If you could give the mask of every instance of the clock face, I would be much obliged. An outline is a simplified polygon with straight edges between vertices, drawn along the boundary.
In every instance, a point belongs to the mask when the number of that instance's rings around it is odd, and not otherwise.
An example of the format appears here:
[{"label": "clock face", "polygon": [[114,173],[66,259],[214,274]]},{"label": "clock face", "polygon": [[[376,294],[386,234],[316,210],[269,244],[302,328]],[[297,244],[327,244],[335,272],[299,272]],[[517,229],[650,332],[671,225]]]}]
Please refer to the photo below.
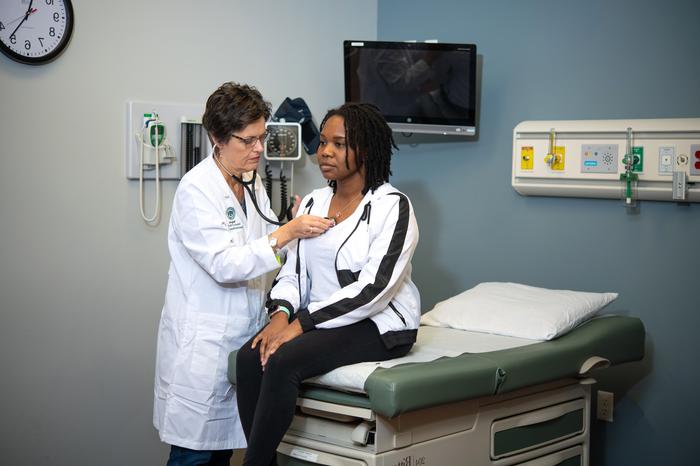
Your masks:
[{"label": "clock face", "polygon": [[73,12],[71,0],[1,0],[0,5],[0,50],[9,57],[20,62],[30,64],[40,64],[48,62],[54,59],[62,52],[69,42],[73,27]]}]

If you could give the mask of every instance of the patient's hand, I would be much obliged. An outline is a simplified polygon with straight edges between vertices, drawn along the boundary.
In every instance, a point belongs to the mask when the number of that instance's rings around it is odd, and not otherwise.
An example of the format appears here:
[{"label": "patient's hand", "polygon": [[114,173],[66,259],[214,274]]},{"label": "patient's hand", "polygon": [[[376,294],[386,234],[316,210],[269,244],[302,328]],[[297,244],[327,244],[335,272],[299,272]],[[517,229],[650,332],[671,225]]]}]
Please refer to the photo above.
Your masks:
[{"label": "patient's hand", "polygon": [[252,341],[251,348],[255,349],[259,342],[260,345],[259,352],[261,356],[261,362],[262,360],[262,355],[266,354],[270,343],[273,337],[289,326],[286,313],[282,312],[278,312],[273,315],[270,322]]},{"label": "patient's hand", "polygon": [[264,352],[262,346],[260,351],[261,359],[261,364],[264,368],[270,356],[275,353],[276,350],[285,343],[290,341],[303,333],[301,326],[298,320],[294,320],[291,324],[287,325],[284,329],[270,338],[267,343],[265,350]]}]

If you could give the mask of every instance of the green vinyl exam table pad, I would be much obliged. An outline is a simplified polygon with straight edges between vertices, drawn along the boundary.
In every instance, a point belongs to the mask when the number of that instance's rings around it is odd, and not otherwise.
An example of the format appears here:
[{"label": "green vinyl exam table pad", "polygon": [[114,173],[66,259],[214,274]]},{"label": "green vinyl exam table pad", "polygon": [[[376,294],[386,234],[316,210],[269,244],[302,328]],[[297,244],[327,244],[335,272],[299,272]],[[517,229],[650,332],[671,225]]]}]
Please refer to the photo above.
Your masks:
[{"label": "green vinyl exam table pad", "polygon": [[[346,404],[368,406],[375,412],[391,417],[404,412],[476,397],[498,394],[549,381],[567,377],[576,377],[585,361],[596,356],[607,360],[613,365],[643,359],[645,331],[642,322],[637,318],[621,316],[605,316],[589,320],[565,335],[553,340],[505,350],[473,354],[463,354],[456,357],[443,358],[430,362],[402,365],[389,368],[377,368],[365,381],[366,396],[339,392],[335,395],[333,387],[307,387],[302,396],[323,401],[342,401]],[[235,384],[235,351],[229,355],[228,379]]]}]

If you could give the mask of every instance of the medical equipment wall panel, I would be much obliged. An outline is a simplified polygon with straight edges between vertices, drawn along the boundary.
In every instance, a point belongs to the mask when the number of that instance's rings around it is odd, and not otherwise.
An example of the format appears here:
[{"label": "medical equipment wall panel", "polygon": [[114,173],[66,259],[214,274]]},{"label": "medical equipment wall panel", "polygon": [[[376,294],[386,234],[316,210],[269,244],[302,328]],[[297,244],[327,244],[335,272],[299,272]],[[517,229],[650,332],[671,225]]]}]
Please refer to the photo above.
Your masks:
[{"label": "medical equipment wall panel", "polygon": [[[156,179],[155,160],[157,155],[159,162],[159,168],[158,179],[163,180],[180,179],[186,170],[186,162],[183,158],[183,150],[186,138],[182,132],[183,125],[190,124],[201,125],[201,118],[204,109],[203,105],[159,102],[146,102],[128,101],[126,105],[126,175],[128,179],[138,179],[142,176],[146,180]],[[201,146],[201,159],[207,156],[211,148],[208,138],[200,136]],[[158,124],[147,127],[146,122],[156,117]],[[158,128],[157,142],[153,132],[154,126]]]},{"label": "medical equipment wall panel", "polygon": [[601,198],[620,199],[631,205],[637,200],[700,202],[700,118],[676,119],[585,120],[555,121],[523,121],[513,129],[512,186],[519,193],[523,195]]}]

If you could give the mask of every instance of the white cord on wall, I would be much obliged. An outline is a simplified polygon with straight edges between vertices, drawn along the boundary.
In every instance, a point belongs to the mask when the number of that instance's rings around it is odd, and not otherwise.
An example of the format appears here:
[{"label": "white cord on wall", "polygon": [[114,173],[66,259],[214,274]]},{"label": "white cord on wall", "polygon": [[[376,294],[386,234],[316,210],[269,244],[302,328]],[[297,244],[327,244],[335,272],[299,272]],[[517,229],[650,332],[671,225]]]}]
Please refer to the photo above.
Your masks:
[{"label": "white cord on wall", "polygon": [[160,163],[158,150],[160,145],[158,135],[158,128],[160,121],[157,117],[154,111],[155,120],[154,124],[155,128],[155,165],[156,173],[155,178],[156,190],[155,209],[152,217],[147,217],[145,213],[145,205],[143,186],[144,163],[143,158],[144,147],[149,139],[145,133],[148,131],[148,125],[144,124],[141,131],[139,144],[140,148],[139,186],[139,203],[141,218],[148,224],[156,224],[160,214],[160,204],[161,200],[160,189],[160,171],[159,169]]}]

